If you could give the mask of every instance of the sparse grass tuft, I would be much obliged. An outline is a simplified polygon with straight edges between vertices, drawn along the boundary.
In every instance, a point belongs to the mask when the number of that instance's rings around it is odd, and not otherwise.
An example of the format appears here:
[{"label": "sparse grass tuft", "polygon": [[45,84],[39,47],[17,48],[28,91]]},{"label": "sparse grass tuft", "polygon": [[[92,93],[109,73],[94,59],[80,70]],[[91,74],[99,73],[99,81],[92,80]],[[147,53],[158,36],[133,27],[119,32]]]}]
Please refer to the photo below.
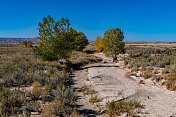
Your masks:
[{"label": "sparse grass tuft", "polygon": [[95,96],[91,96],[91,99],[90,97],[89,102],[93,104],[96,103],[100,102],[101,101],[100,97],[99,99],[97,95]]},{"label": "sparse grass tuft", "polygon": [[121,114],[125,113],[125,112],[129,114],[129,116],[133,117],[137,117],[137,115],[139,111],[135,111],[143,108],[143,107],[140,103],[140,102],[135,101],[131,101],[127,102],[123,101],[115,102],[117,101],[110,101],[112,102],[108,102],[106,108],[107,109],[106,112],[107,116],[112,117],[120,116]]}]

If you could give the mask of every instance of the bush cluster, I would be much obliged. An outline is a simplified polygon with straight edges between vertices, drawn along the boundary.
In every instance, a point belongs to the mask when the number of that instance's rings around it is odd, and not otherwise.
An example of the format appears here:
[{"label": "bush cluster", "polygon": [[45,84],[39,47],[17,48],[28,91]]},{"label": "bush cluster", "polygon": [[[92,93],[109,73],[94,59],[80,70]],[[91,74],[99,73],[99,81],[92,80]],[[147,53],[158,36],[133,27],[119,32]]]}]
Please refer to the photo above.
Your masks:
[{"label": "bush cluster", "polygon": [[170,65],[174,63],[174,58],[173,60],[175,54],[175,50],[173,49],[169,49],[167,48],[163,50],[161,49],[148,48],[150,49],[142,48],[133,47],[130,47],[126,48],[127,54],[129,54],[129,58],[128,56],[125,60],[127,64],[127,61],[130,67],[136,66],[134,65],[140,66],[145,63],[147,67],[148,66],[152,66],[164,68],[165,66]]},{"label": "bush cluster", "polygon": [[115,101],[110,101],[112,102],[108,102],[106,107],[107,109],[106,114],[110,117],[114,117],[119,116],[124,113],[126,112],[131,117],[138,117],[138,113],[137,111],[138,109],[142,109],[144,107],[139,103],[141,102],[133,101],[128,101],[130,102],[122,101],[117,102]]},{"label": "bush cluster", "polygon": [[[176,68],[175,62],[176,63],[175,57],[176,53],[176,50],[172,48],[171,49],[167,48],[163,49],[147,48],[145,48],[139,47],[141,48],[135,47],[130,46],[126,48],[127,52],[130,55],[126,58],[124,58],[124,65],[131,69],[132,74],[134,74],[133,72],[137,73],[138,69],[141,73],[140,76],[143,77],[144,77],[144,79],[152,78],[153,80],[157,82],[161,82],[162,86],[164,84],[170,90],[176,90]],[[159,75],[159,69],[163,69],[161,73]],[[165,80],[165,82],[162,81]],[[154,68],[155,66],[155,70]]]},{"label": "bush cluster", "polygon": [[[0,71],[0,83],[1,87],[0,88],[0,116],[30,116],[31,112],[37,112],[43,116],[48,116],[46,117],[55,116],[84,116],[77,113],[75,102],[76,96],[74,90],[70,87],[71,81],[70,73],[71,73],[68,63],[57,61],[41,61],[40,59],[36,59],[33,53],[31,48],[11,47],[7,47],[9,48],[4,48],[0,49],[1,50]],[[50,108],[53,113],[48,112],[48,108]],[[19,90],[15,90],[15,88],[19,88]],[[52,107],[54,104],[55,108]]]},{"label": "bush cluster", "polygon": [[25,97],[24,92],[23,92],[20,90],[19,89],[11,90],[2,86],[0,86],[0,100],[1,98],[0,103],[0,116],[5,116],[16,115],[22,112],[23,112],[27,111],[23,108],[22,107],[22,106],[25,102]]},{"label": "bush cluster", "polygon": [[33,43],[30,41],[23,41],[22,44],[23,46],[28,48],[33,47]]}]

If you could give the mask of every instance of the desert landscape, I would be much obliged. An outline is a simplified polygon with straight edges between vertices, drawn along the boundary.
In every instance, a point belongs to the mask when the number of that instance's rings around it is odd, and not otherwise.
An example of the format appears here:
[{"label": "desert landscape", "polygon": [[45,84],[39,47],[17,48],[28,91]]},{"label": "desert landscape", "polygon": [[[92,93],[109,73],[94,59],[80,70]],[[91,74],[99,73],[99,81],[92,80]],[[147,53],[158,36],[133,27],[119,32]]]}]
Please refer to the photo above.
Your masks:
[{"label": "desert landscape", "polygon": [[174,15],[176,11],[176,1],[172,0],[77,0],[1,0],[0,14],[0,117],[176,117],[176,22],[176,15]]},{"label": "desert landscape", "polygon": [[[75,113],[79,113],[83,116],[93,117],[96,116],[104,117],[108,115],[112,116],[115,114],[123,117],[130,116],[153,117],[158,117],[175,116],[176,101],[174,73],[176,69],[174,65],[176,52],[175,49],[176,48],[175,43],[167,44],[170,42],[160,43],[154,42],[137,44],[139,42],[127,42],[125,48],[127,53],[118,55],[118,60],[113,63],[113,58],[102,53],[96,53],[94,42],[90,42],[83,52],[73,52],[69,62],[71,62],[69,70],[63,63],[53,62],[47,62],[36,59],[32,52],[32,49],[23,47],[21,43],[1,44],[1,78],[0,83],[6,87],[1,87],[1,96],[10,94],[4,92],[10,92],[17,96],[20,104],[18,108],[26,110],[24,117],[29,115],[34,117],[43,116],[50,116],[49,108],[51,108],[49,103],[54,99],[56,94],[54,92],[58,90],[61,93],[63,89],[57,89],[56,84],[59,83],[61,87],[62,85],[72,87],[69,91],[70,93],[64,95],[69,95],[69,97],[61,97],[64,99],[70,100],[77,109],[73,115],[76,116]],[[145,54],[147,60],[150,56],[157,61],[157,55],[160,59],[160,62],[154,64],[152,60],[139,63],[142,61],[138,58],[143,58],[144,54]],[[112,110],[113,102],[114,105],[119,104],[117,110]],[[60,80],[56,81],[52,78],[59,77]],[[75,93],[71,99],[71,91]],[[54,81],[47,80],[49,76]],[[132,47],[135,52],[131,53]],[[150,50],[150,53],[143,52]],[[128,105],[127,107],[123,107],[123,105]],[[172,62],[168,63],[167,59]],[[158,51],[162,51],[159,55]],[[17,108],[16,112],[20,112]],[[18,71],[13,71],[14,68]],[[169,80],[171,75],[172,80]],[[154,53],[154,49],[157,53]],[[141,51],[142,53],[136,53]],[[3,77],[7,75],[5,79]],[[54,102],[52,106],[54,107]]]}]

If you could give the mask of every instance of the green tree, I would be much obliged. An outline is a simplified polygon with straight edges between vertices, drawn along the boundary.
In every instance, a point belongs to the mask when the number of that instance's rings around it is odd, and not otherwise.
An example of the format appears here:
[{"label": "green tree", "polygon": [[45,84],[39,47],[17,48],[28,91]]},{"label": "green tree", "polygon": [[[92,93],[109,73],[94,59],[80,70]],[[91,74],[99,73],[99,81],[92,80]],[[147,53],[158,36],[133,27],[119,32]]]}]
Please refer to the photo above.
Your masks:
[{"label": "green tree", "polygon": [[33,47],[33,43],[30,41],[28,41],[27,44],[27,48]]},{"label": "green tree", "polygon": [[22,45],[24,45],[24,47],[31,48],[29,47],[33,47],[33,43],[30,41],[24,41],[23,40]]},{"label": "green tree", "polygon": [[74,38],[72,28],[70,28],[70,24],[68,19],[67,18],[63,18],[59,21],[55,22],[53,18],[50,16],[48,16],[43,18],[43,22],[39,22],[39,38],[43,46],[39,48],[40,47],[35,47],[34,49],[34,53],[41,58],[45,60],[50,60],[65,59],[69,58],[71,53],[74,48]]},{"label": "green tree", "polygon": [[125,43],[123,41],[124,37],[123,33],[124,35],[123,31],[120,30],[122,29],[117,28],[115,29],[110,29],[105,32],[104,35],[103,42],[104,40],[104,50],[102,50],[106,53],[110,53],[112,55],[113,59],[114,60],[112,61],[117,60],[117,55],[121,53],[124,53],[125,51],[124,46],[125,48]]},{"label": "green tree", "polygon": [[27,41],[23,41],[22,44],[24,47],[27,47]]},{"label": "green tree", "polygon": [[84,48],[89,44],[88,40],[84,34],[83,32],[78,32],[75,38],[75,43],[77,52],[78,51],[83,51]]},{"label": "green tree", "polygon": [[74,39],[74,46],[73,44],[74,50],[80,51],[84,51],[83,50],[89,43],[87,38],[83,32],[78,32],[74,29],[71,29],[72,35]]}]

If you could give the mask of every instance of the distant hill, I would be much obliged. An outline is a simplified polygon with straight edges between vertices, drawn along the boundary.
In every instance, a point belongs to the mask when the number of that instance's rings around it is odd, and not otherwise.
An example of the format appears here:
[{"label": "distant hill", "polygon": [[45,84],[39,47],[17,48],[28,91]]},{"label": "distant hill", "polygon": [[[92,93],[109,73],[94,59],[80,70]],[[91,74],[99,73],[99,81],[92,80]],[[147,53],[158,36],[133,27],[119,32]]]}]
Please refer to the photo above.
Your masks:
[{"label": "distant hill", "polygon": [[25,41],[29,41],[36,42],[39,40],[36,36],[35,38],[0,38],[0,43],[17,43]]}]

